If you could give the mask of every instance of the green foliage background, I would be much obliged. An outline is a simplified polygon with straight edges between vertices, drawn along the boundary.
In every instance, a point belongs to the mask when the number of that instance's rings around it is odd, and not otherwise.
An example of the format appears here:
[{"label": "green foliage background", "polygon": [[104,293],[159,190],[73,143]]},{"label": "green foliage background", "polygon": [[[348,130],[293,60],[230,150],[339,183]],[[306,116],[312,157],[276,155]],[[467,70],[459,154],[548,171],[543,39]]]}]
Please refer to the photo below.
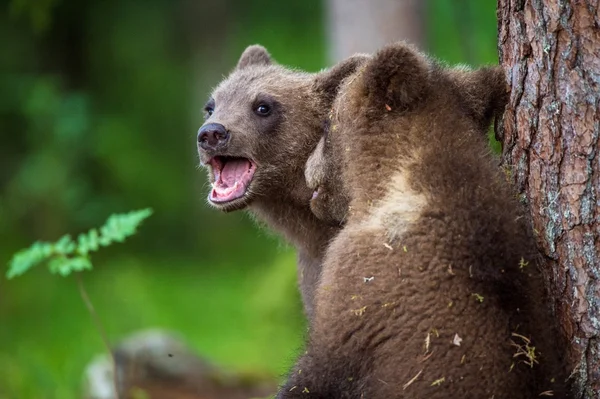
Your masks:
[{"label": "green foliage background", "polygon": [[[99,0],[13,0],[0,8],[0,259],[7,263],[13,253],[36,240],[55,241],[66,232],[79,233],[102,223],[109,214],[151,206],[155,212],[139,234],[123,246],[112,247],[94,257],[95,271],[84,274],[88,290],[113,342],[131,332],[148,327],[163,327],[181,332],[199,353],[228,368],[257,371],[277,376],[285,372],[301,342],[305,327],[295,283],[295,254],[267,232],[259,229],[241,212],[223,215],[205,206],[206,186],[204,172],[197,169],[195,133],[202,120],[201,107],[211,88],[233,67],[244,46],[257,42],[266,46],[280,63],[314,71],[326,66],[323,7],[317,0],[265,1]],[[55,277],[40,267],[16,280],[0,280],[0,399],[69,399],[79,397],[84,365],[104,348],[72,281]],[[429,0],[425,9],[429,51],[448,62],[497,63],[495,2],[472,0]]]}]

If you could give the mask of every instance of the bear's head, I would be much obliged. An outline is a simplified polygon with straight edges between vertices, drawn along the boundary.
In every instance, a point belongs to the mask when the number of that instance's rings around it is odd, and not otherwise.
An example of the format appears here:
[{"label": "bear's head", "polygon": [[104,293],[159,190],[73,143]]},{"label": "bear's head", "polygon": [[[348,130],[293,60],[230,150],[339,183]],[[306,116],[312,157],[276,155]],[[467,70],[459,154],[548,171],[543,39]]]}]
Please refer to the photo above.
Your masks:
[{"label": "bear's head", "polygon": [[252,45],[245,50],[233,72],[215,89],[205,107],[206,119],[198,133],[198,150],[201,163],[209,169],[209,178],[212,185],[207,201],[216,208],[226,211],[231,211],[247,207],[254,201],[264,199],[296,202],[305,204],[309,201],[311,192],[306,186],[303,174],[306,161],[322,134],[324,121],[342,79],[353,72],[366,56],[357,55],[348,59],[328,70],[312,74],[286,68],[274,62],[268,52],[262,46]]},{"label": "bear's head", "polygon": [[[334,223],[343,223],[348,214],[350,202],[358,200],[364,207],[383,198],[391,185],[400,184],[391,178],[401,168],[410,168],[425,151],[444,151],[445,143],[459,143],[464,140],[462,132],[479,132],[479,138],[484,139],[492,117],[501,115],[508,96],[503,70],[499,67],[485,67],[474,71],[464,67],[449,68],[426,56],[407,44],[401,42],[386,46],[342,83],[330,114],[328,128],[308,160],[305,169],[307,184],[314,192],[310,203],[312,211],[319,219]],[[452,151],[450,144],[447,151]]]}]

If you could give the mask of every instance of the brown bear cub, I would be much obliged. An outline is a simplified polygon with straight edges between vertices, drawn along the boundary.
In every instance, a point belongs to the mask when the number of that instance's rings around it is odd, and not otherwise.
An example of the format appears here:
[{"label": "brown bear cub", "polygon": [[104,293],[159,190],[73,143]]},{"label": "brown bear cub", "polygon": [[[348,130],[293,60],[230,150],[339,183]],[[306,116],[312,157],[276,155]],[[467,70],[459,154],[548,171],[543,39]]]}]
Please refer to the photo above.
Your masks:
[{"label": "brown bear cub", "polygon": [[326,246],[339,229],[316,218],[309,209],[309,201],[313,192],[307,186],[304,176],[304,169],[307,159],[321,138],[324,124],[341,81],[368,58],[363,55],[353,56],[329,69],[318,73],[306,73],[276,65],[263,47],[254,44],[245,50],[233,72],[215,89],[205,108],[206,120],[198,133],[198,150],[201,164],[207,167],[212,188],[207,201],[216,208],[225,211],[248,209],[257,219],[283,235],[298,251],[299,279],[305,311],[309,318],[312,311],[313,293],[317,283]]},{"label": "brown bear cub", "polygon": [[423,398],[511,399],[544,396],[565,397],[563,374],[555,345],[553,323],[543,301],[544,290],[533,260],[534,250],[513,192],[487,145],[485,133],[494,112],[501,112],[507,97],[503,74],[500,68],[485,68],[475,71],[445,68],[404,43],[387,46],[343,82],[332,111],[330,129],[307,163],[306,174],[312,187],[318,190],[310,204],[316,214],[331,221],[345,220],[345,226],[332,241],[325,256],[306,350],[279,393],[278,398],[353,398],[360,399]]}]

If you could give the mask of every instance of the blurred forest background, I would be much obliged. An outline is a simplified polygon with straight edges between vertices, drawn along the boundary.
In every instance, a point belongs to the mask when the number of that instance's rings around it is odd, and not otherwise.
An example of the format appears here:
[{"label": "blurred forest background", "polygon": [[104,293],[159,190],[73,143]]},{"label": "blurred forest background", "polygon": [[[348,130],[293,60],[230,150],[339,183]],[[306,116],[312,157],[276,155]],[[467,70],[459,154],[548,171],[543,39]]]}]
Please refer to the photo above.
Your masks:
[{"label": "blurred forest background", "polygon": [[[12,0],[0,8],[0,259],[6,264],[14,252],[37,240],[55,240],[65,233],[79,233],[102,223],[112,213],[151,206],[155,211],[137,236],[124,245],[116,245],[94,257],[95,271],[84,274],[85,284],[113,343],[132,331],[158,326],[181,333],[198,353],[225,367],[262,373],[276,377],[285,372],[301,344],[305,326],[296,285],[294,252],[270,233],[260,229],[242,212],[224,215],[207,207],[205,171],[197,169],[196,132],[202,121],[202,107],[212,88],[232,69],[245,46],[256,42],[266,46],[278,62],[313,72],[329,65],[326,6],[318,0],[259,1],[117,0]],[[78,294],[74,281],[50,275],[43,267],[14,280],[0,279],[0,399],[68,399],[80,397],[83,369],[95,354],[103,352],[102,342]],[[449,63],[497,63],[495,1],[465,0],[430,0],[422,2],[423,48]]]}]

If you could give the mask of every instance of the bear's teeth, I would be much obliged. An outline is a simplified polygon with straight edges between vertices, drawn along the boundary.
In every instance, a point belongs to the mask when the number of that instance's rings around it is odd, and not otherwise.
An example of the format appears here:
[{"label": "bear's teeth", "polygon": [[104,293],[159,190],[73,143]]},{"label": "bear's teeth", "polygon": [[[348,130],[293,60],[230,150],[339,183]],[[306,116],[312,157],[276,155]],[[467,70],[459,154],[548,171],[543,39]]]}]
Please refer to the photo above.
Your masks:
[{"label": "bear's teeth", "polygon": [[214,186],[215,189],[217,193],[221,196],[229,195],[230,194],[236,190],[239,186],[239,182],[237,180],[234,185],[230,187]]}]

